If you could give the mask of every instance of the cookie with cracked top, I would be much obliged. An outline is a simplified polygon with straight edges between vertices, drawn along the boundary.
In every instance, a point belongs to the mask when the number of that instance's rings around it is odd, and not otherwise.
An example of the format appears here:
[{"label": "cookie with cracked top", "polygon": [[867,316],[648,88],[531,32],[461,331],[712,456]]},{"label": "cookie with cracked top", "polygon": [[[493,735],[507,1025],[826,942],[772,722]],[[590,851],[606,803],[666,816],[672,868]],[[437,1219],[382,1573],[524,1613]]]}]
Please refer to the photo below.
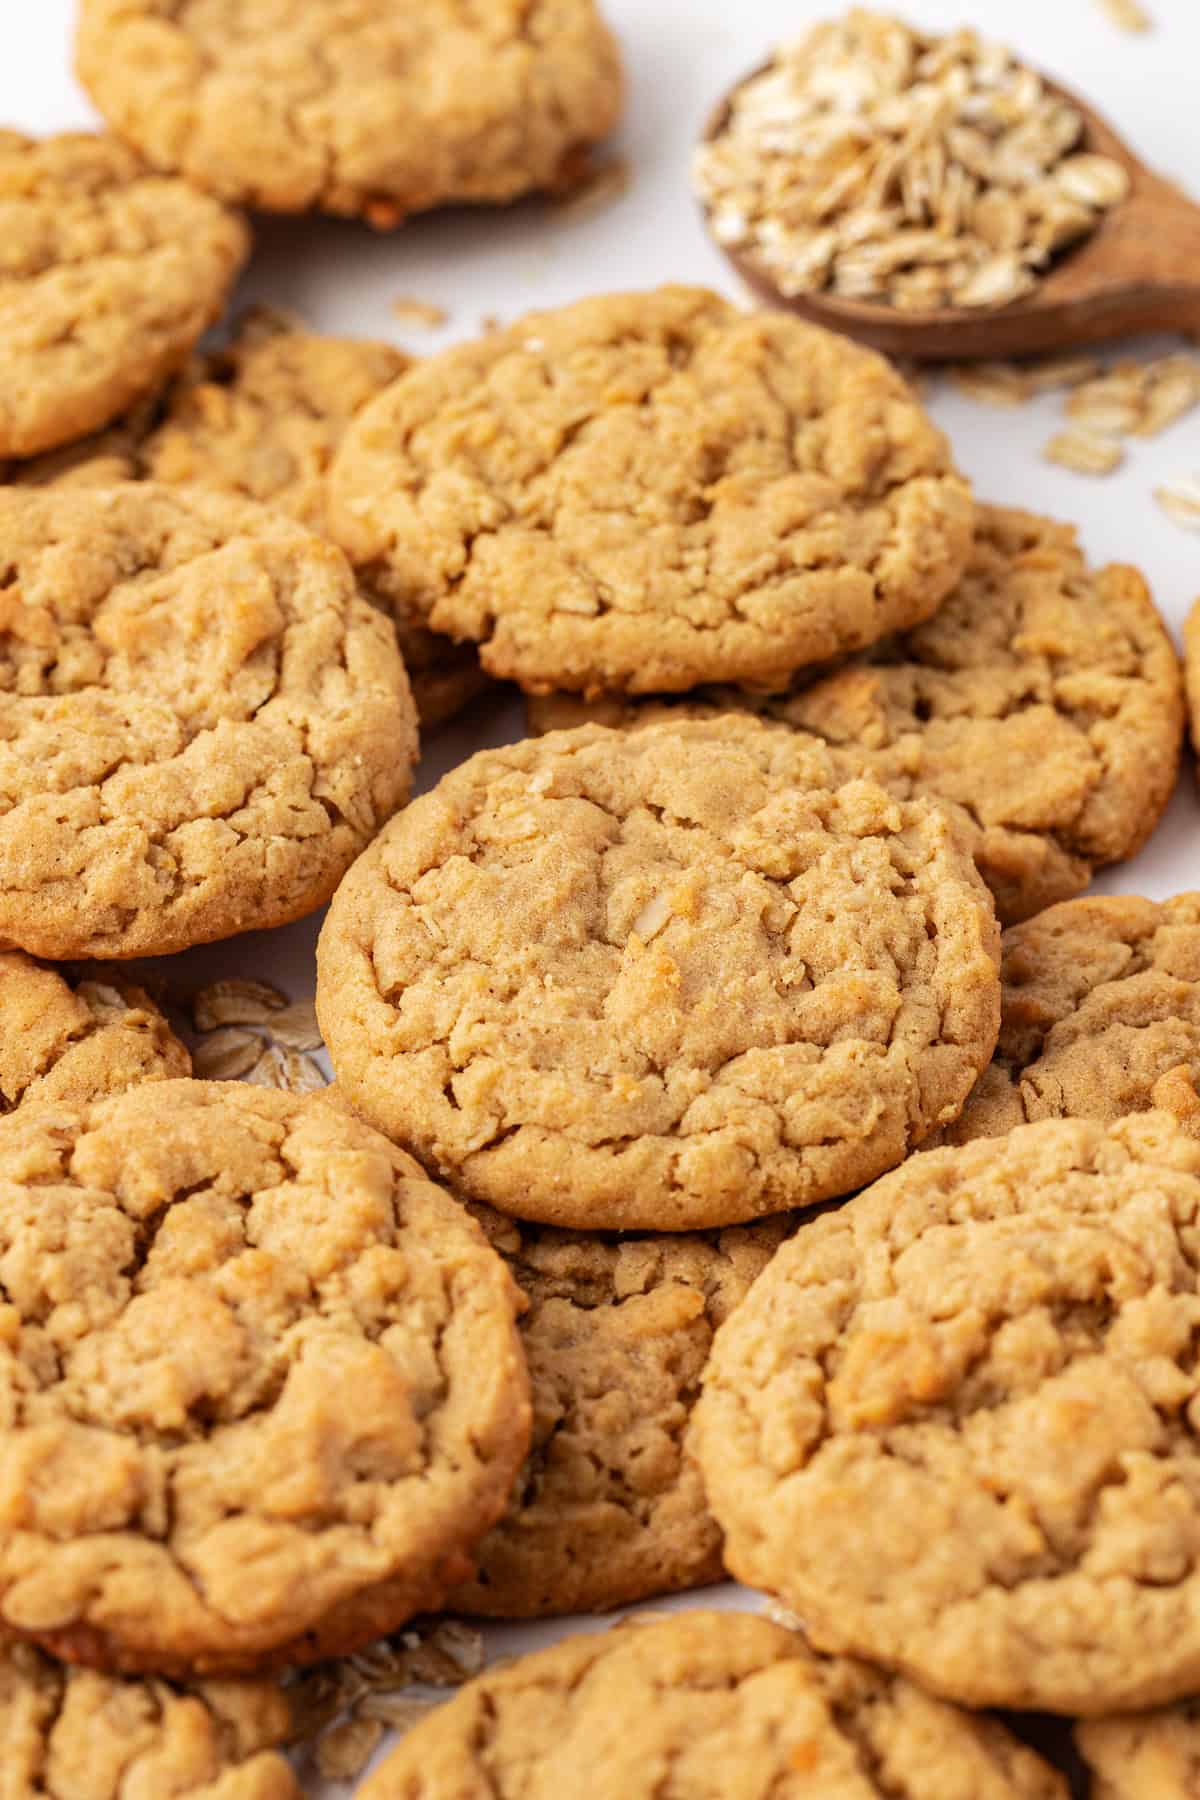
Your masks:
[{"label": "cookie with cracked top", "polygon": [[968,814],[980,871],[992,889],[1002,921],[1016,923],[1085,889],[1096,869],[1136,854],[1158,823],[1176,782],[1182,738],[1183,706],[1178,656],[1139,572],[1124,565],[1091,570],[1080,551],[1074,528],[1030,514],[990,505],[979,507],[975,545],[964,577],[932,618],[902,636],[886,639],[832,674],[761,696],[724,686],[670,700],[621,703],[616,697],[589,703],[565,694],[528,701],[531,729],[549,731],[594,721],[623,728],[682,710],[700,716],[740,709],[820,735],[844,751],[859,751],[865,770],[893,791],[956,803]]},{"label": "cookie with cracked top", "polygon": [[0,129],[0,214],[3,218],[3,262],[0,268],[0,457],[30,457],[102,427],[155,388],[186,359],[201,334],[216,319],[250,248],[243,221],[183,181],[158,176],[116,139],[74,132],[40,140]]},{"label": "cookie with cracked top", "polygon": [[532,691],[678,691],[705,681],[786,682],[795,670],[844,654],[930,616],[961,576],[970,549],[974,512],[968,487],[952,466],[946,442],[891,364],[859,346],[781,313],[744,314],[704,289],[668,288],[583,300],[425,359],[362,412],[348,432],[334,465],[331,520],[338,539],[373,582],[452,637],[479,642],[483,667]]},{"label": "cookie with cracked top", "polygon": [[551,1800],[567,1793],[591,1800],[713,1800],[801,1800],[818,1793],[839,1800],[1067,1800],[1063,1778],[1000,1725],[930,1697],[904,1678],[843,1658],[818,1657],[794,1632],[746,1612],[688,1612],[650,1622],[630,1621],[606,1632],[575,1636],[477,1678],[417,1723],[359,1791],[362,1800]]},{"label": "cookie with cracked top", "polygon": [[999,1014],[998,937],[993,908],[952,817],[930,803],[902,801],[845,771],[820,741],[750,719],[725,718],[620,734],[593,727],[480,753],[450,773],[381,834],[340,886],[319,939],[317,1005],[324,1037],[346,1099],[462,1193],[520,1218],[586,1230],[687,1230],[746,1221],[846,1193],[896,1163],[935,1128],[955,1118],[994,1046]]},{"label": "cookie with cracked top", "polygon": [[50,958],[154,955],[297,918],[322,904],[365,843],[407,796],[417,743],[411,695],[390,624],[361,598],[342,553],[289,519],[227,495],[142,484],[94,490],[0,489],[0,943]]},{"label": "cookie with cracked top", "polygon": [[588,149],[614,128],[624,95],[618,46],[592,0],[406,0],[306,0],[303,6],[252,0],[82,0],[76,46],[78,74],[103,115],[157,167],[178,172],[224,198],[270,211],[294,212],[316,208],[391,228],[413,212],[451,203],[503,203],[536,191],[570,188],[588,172]]},{"label": "cookie with cracked top", "polygon": [[507,1271],[466,1213],[409,1159],[333,1101],[220,1082],[156,1082],[91,1107],[26,1107],[0,1123],[0,1631],[33,1639],[58,1656],[104,1669],[185,1675],[239,1672],[345,1653],[435,1606],[471,1570],[470,1551],[503,1510],[530,1438],[528,1380],[515,1323],[519,1297]]},{"label": "cookie with cracked top", "polygon": [[1187,1697],[1200,1686],[1200,1582],[1193,1548],[1200,1537],[1200,1387],[1193,1345],[1200,1318],[1200,1142],[1170,1114],[1157,1110],[1114,1122],[1044,1120],[1001,1137],[923,1153],[791,1239],[715,1339],[692,1438],[713,1511],[726,1534],[726,1563],[742,1581],[779,1593],[823,1650],[866,1656],[959,1703],[1098,1716]]}]

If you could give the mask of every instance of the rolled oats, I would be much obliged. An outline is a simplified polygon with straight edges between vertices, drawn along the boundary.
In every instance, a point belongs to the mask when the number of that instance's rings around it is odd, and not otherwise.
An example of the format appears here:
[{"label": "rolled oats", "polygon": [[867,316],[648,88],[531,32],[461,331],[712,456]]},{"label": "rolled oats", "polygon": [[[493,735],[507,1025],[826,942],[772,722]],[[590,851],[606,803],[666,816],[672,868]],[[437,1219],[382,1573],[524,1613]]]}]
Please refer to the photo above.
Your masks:
[{"label": "rolled oats", "polygon": [[1124,452],[1120,443],[1099,433],[1082,429],[1069,429],[1054,436],[1045,446],[1043,454],[1047,460],[1078,473],[1097,475],[1107,474],[1116,470],[1124,459]]},{"label": "rolled oats", "polygon": [[1140,33],[1152,28],[1152,19],[1137,0],[1098,0],[1101,7],[1111,20],[1123,30]]},{"label": "rolled oats", "polygon": [[1200,473],[1158,487],[1154,491],[1154,496],[1161,509],[1176,523],[1191,531],[1200,532]]}]

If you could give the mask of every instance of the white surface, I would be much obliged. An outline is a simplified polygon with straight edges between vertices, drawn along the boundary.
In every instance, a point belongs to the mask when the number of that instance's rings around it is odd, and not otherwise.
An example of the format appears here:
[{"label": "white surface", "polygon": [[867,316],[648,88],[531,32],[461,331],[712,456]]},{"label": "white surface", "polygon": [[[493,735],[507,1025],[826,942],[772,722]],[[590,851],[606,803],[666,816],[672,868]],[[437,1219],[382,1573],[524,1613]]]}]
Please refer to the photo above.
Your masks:
[{"label": "white surface", "polygon": [[[257,253],[237,300],[265,299],[299,308],[316,327],[392,339],[419,353],[477,331],[486,318],[510,319],[529,309],[620,286],[645,287],[666,280],[703,281],[736,293],[728,271],[703,234],[690,199],[687,172],[691,145],[714,99],[774,43],[834,9],[810,0],[607,0],[607,11],[621,33],[631,74],[631,104],[620,148],[632,163],[632,188],[620,202],[590,219],[571,221],[552,209],[529,204],[505,213],[458,214],[419,220],[387,238],[350,225],[306,219],[262,222]],[[1047,466],[1038,456],[1061,406],[1054,396],[1012,413],[971,404],[943,387],[932,407],[982,496],[1037,508],[1077,522],[1092,557],[1132,561],[1142,568],[1176,634],[1200,586],[1200,540],[1165,519],[1151,497],[1157,483],[1200,469],[1200,415],[1194,414],[1156,442],[1131,444],[1127,466],[1116,476],[1096,481]],[[1200,7],[1195,0],[1146,0],[1157,25],[1145,38],[1125,35],[1109,22],[1096,0],[909,1],[897,10],[934,30],[969,22],[1012,43],[1024,57],[1091,97],[1144,157],[1200,195],[1200,138],[1196,78],[1200,60]],[[4,1],[0,11],[0,123],[39,132],[94,123],[90,106],[69,76],[72,0]],[[1097,888],[1162,896],[1200,884],[1196,796],[1190,759],[1167,819],[1139,859],[1102,876]],[[186,966],[198,976],[234,972],[269,974],[295,993],[310,991],[317,920],[284,931],[253,936],[190,954]],[[491,705],[434,742],[419,775],[423,787],[472,749],[520,735],[519,708]],[[440,333],[403,332],[389,310],[392,300],[412,296],[444,306],[450,321]],[[564,1623],[489,1633],[494,1652],[526,1649],[570,1628]],[[737,1589],[719,1590],[719,1603],[737,1603]]]}]

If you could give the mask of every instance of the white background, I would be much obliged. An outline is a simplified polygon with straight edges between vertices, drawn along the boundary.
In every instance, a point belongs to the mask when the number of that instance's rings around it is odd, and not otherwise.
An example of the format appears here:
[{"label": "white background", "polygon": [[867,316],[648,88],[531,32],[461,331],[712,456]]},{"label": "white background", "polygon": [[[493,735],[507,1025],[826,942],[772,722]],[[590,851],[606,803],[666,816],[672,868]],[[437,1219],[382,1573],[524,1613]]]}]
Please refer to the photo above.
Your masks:
[{"label": "white background", "polygon": [[[257,253],[237,300],[264,299],[297,308],[317,328],[393,339],[418,354],[479,330],[483,322],[607,289],[649,286],[665,280],[702,281],[736,294],[736,285],[702,231],[688,193],[689,150],[714,99],[780,37],[797,33],[833,8],[809,0],[608,0],[607,11],[623,38],[631,79],[630,107],[619,149],[630,161],[633,185],[620,201],[594,217],[575,219],[532,204],[501,213],[428,217],[384,238],[353,225],[304,219],[263,221]],[[958,460],[984,497],[1039,509],[1079,523],[1086,548],[1095,559],[1131,561],[1141,567],[1176,635],[1200,586],[1200,540],[1165,519],[1151,497],[1157,483],[1200,470],[1200,412],[1151,443],[1134,442],[1122,472],[1099,481],[1048,467],[1038,453],[1056,425],[1062,401],[1053,396],[1011,413],[969,403],[941,383],[932,408],[953,439]],[[1094,100],[1145,159],[1200,195],[1200,0],[1147,0],[1156,28],[1142,38],[1119,32],[1095,0],[907,0],[904,16],[936,31],[968,22],[1011,43],[1029,60]],[[70,73],[71,0],[0,0],[0,124],[40,132],[94,124],[94,115]],[[1197,801],[1190,759],[1167,819],[1139,859],[1101,877],[1099,889],[1162,896],[1200,884]],[[271,975],[295,993],[310,992],[316,920],[192,953],[186,968],[197,976],[243,971]],[[418,776],[422,787],[475,747],[521,735],[519,705],[487,705],[433,743]],[[445,307],[449,322],[440,333],[405,331],[389,309],[398,297],[416,297]],[[531,1647],[567,1626],[491,1632],[495,1651]]]}]

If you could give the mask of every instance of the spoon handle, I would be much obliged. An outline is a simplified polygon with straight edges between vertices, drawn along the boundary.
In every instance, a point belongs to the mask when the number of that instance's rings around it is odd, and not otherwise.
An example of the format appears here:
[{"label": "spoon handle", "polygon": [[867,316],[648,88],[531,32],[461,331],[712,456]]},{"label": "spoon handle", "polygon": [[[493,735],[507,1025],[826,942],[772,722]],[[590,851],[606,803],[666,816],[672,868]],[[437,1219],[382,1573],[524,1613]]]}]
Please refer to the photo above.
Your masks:
[{"label": "spoon handle", "polygon": [[1086,306],[1098,323],[1105,314],[1121,315],[1126,331],[1169,329],[1200,334],[1200,210],[1170,182],[1145,170],[1139,170],[1129,199],[1110,214],[1083,256],[1068,259],[1044,284],[1041,297],[1049,304]]}]

